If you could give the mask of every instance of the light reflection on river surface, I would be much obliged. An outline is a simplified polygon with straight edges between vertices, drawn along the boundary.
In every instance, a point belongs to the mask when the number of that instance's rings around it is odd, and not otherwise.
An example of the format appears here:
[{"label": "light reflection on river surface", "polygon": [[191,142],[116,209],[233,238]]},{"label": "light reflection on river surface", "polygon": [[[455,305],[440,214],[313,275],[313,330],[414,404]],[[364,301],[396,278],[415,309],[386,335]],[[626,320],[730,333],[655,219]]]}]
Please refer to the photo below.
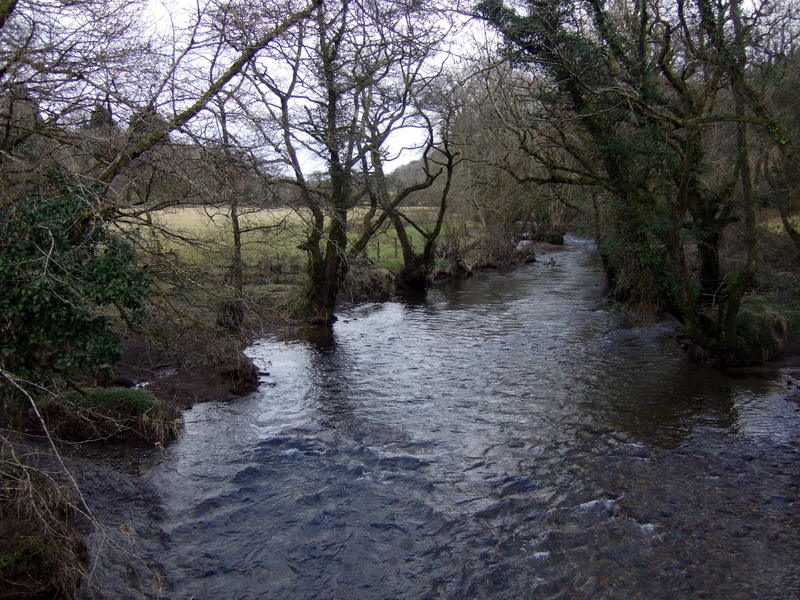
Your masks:
[{"label": "light reflection on river surface", "polygon": [[550,251],[535,265],[434,288],[426,300],[363,305],[342,313],[331,336],[261,340],[248,350],[258,363],[271,362],[269,384],[237,404],[200,404],[187,413],[187,430],[148,477],[164,503],[155,552],[169,579],[165,597],[182,599],[655,598],[798,598],[800,543],[797,491],[799,417],[785,397],[785,377],[732,379],[712,370],[692,367],[671,339],[674,323],[636,328],[604,308],[605,280],[593,243],[572,238],[563,249]]}]

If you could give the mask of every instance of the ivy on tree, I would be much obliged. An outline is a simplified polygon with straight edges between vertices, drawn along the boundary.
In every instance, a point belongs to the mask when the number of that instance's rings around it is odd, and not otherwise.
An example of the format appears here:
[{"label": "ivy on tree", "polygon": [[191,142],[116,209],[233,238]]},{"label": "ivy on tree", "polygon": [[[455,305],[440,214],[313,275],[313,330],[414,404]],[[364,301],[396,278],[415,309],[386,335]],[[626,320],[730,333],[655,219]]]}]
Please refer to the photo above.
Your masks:
[{"label": "ivy on tree", "polygon": [[95,211],[98,195],[96,188],[71,181],[61,181],[55,193],[41,196],[31,195],[5,206],[0,214],[0,365],[12,373],[41,382],[49,378],[46,373],[68,377],[78,371],[94,368],[119,357],[122,342],[110,327],[108,315],[116,311],[128,319],[136,319],[141,313],[150,289],[150,280],[136,263],[134,250],[128,243],[111,232]]}]

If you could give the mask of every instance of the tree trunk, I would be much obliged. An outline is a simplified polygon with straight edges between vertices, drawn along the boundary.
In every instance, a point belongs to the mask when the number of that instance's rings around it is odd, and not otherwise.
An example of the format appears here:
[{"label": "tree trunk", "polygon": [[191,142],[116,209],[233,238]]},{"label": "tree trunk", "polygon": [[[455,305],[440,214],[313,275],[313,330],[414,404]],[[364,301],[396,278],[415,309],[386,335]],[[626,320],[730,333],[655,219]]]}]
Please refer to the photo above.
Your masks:
[{"label": "tree trunk", "polygon": [[702,223],[703,231],[698,242],[698,254],[700,291],[699,302],[701,306],[713,306],[720,291],[721,282],[720,251],[721,234],[715,223]]},{"label": "tree trunk", "polygon": [[800,232],[797,231],[790,221],[788,212],[785,206],[781,204],[779,210],[783,226],[787,234],[794,245],[800,257]]},{"label": "tree trunk", "polygon": [[742,212],[744,217],[745,233],[744,237],[746,256],[745,265],[738,271],[729,275],[724,299],[720,306],[718,321],[722,327],[724,348],[728,352],[734,351],[738,345],[738,316],[744,294],[753,277],[755,266],[756,239],[755,206],[747,133],[747,124],[743,117],[746,113],[746,91],[744,85],[744,75],[747,62],[745,34],[740,12],[740,0],[734,0],[731,4],[731,13],[735,35],[736,61],[731,70],[731,83],[736,113],[741,117],[737,124],[737,144],[738,148],[737,163],[741,187]]},{"label": "tree trunk", "polygon": [[403,250],[404,266],[398,277],[398,287],[411,291],[424,291],[429,287],[435,259],[436,244],[442,229],[448,205],[448,200],[454,173],[456,153],[452,152],[446,140],[442,149],[447,161],[444,167],[446,174],[445,183],[440,195],[438,212],[436,222],[432,230],[427,231],[415,226],[425,241],[422,254],[415,254],[411,241],[406,233],[403,221],[398,212],[392,212],[392,220]]},{"label": "tree trunk", "polygon": [[403,255],[404,265],[398,274],[397,283],[398,288],[407,291],[421,291],[427,289],[427,284],[428,274],[421,256],[415,253],[410,239],[405,229],[405,224],[398,212],[393,212],[390,217],[392,221]]},{"label": "tree trunk", "polygon": [[233,242],[229,272],[229,283],[234,297],[223,302],[217,318],[218,324],[235,333],[241,332],[244,317],[244,310],[243,293],[244,277],[241,248],[241,232],[238,209],[238,200],[235,198],[231,200],[229,216],[231,221]]},{"label": "tree trunk", "polygon": [[344,258],[347,242],[346,231],[347,209],[341,206],[335,210],[333,219],[330,224],[324,253],[310,253],[310,282],[303,316],[312,323],[330,325],[336,320],[334,315],[338,293],[342,282],[347,274],[348,267],[347,262]]}]

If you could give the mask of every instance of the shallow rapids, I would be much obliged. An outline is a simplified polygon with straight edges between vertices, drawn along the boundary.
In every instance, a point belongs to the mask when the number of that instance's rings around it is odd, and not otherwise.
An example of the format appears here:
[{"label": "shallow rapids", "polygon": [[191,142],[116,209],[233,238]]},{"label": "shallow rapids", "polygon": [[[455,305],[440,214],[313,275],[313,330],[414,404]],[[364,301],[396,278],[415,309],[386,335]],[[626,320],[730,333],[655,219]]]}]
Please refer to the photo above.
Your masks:
[{"label": "shallow rapids", "polygon": [[[800,591],[800,515],[797,496],[800,479],[800,417],[785,397],[788,374],[778,372],[762,378],[730,378],[714,370],[692,367],[674,342],[674,323],[637,328],[606,307],[604,274],[593,243],[572,238],[564,248],[540,255],[539,262],[508,273],[494,273],[432,289],[425,301],[401,301],[359,306],[340,315],[331,336],[261,340],[247,351],[269,375],[257,393],[234,404],[201,404],[186,413],[187,430],[145,476],[157,506],[135,518],[136,544],[132,549],[154,570],[165,574],[163,597],[178,599],[328,599],[519,598],[556,599],[797,598]],[[99,562],[92,588],[119,598],[140,584],[141,575],[119,575]]]}]

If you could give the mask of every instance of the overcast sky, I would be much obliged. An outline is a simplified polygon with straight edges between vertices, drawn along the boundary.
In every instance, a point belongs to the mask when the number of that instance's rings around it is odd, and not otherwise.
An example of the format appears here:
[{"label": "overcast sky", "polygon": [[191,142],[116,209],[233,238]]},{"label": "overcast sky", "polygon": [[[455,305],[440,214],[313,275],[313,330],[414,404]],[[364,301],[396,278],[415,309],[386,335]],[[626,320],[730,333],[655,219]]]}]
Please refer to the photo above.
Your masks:
[{"label": "overcast sky", "polygon": [[[178,28],[191,22],[198,8],[206,5],[207,0],[148,0],[148,6],[145,12],[145,24],[161,34],[171,34],[174,26]],[[434,60],[440,63],[448,63],[454,65],[466,56],[475,56],[477,47],[485,47],[487,36],[491,36],[479,22],[465,26],[466,19],[463,19],[458,36],[454,37],[447,51]],[[425,139],[425,132],[417,128],[398,128],[389,138],[386,149],[392,160],[386,163],[389,171],[419,157],[422,152],[418,149]],[[324,168],[324,165],[316,163],[307,153],[305,157],[305,165],[315,170]]]}]

